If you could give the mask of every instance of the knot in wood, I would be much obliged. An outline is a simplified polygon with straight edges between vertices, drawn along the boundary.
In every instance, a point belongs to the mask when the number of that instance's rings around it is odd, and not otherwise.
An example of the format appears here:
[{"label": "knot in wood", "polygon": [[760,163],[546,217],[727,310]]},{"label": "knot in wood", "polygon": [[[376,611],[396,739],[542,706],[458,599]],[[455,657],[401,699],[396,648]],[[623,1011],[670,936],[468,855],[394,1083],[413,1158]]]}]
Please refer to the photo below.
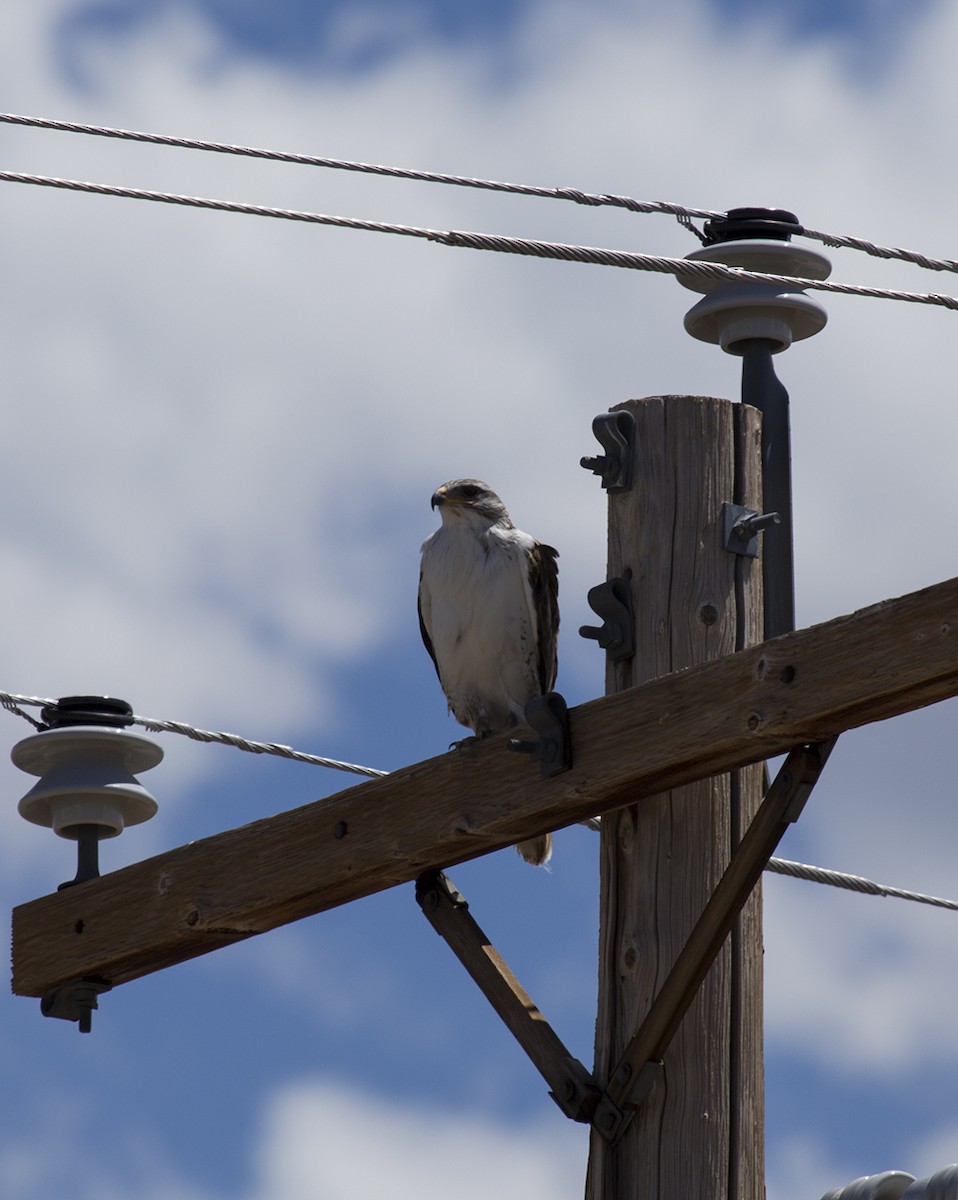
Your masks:
[{"label": "knot in wood", "polygon": [[699,609],[699,618],[705,626],[709,626],[713,625],[717,622],[719,614],[716,606],[710,603],[706,603]]}]

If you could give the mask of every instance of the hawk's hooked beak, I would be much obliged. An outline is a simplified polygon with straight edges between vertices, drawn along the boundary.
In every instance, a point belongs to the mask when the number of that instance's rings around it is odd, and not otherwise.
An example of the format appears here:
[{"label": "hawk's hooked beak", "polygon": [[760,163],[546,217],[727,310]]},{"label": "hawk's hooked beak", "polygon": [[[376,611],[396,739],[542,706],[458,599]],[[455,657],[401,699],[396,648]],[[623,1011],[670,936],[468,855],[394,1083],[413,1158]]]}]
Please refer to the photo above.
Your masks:
[{"label": "hawk's hooked beak", "polygon": [[431,509],[435,510],[436,508],[445,504],[447,499],[444,488],[440,488],[431,496]]}]

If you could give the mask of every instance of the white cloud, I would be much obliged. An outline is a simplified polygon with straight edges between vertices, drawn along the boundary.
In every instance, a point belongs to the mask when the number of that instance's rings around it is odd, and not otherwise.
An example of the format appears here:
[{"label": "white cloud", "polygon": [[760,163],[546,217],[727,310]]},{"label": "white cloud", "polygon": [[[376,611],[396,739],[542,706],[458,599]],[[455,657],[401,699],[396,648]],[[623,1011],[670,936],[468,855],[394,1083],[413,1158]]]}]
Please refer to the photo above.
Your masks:
[{"label": "white cloud", "polygon": [[834,1189],[844,1187],[859,1178],[889,1173],[897,1175],[921,1181],[942,1170],[955,1161],[958,1150],[958,1127],[953,1125],[933,1130],[930,1134],[908,1145],[898,1158],[889,1155],[870,1162],[855,1161],[854,1155],[829,1154],[822,1142],[805,1134],[799,1133],[783,1137],[770,1158],[767,1175],[767,1193],[771,1200],[816,1200]]},{"label": "white cloud", "polygon": [[855,1177],[853,1168],[830,1157],[821,1143],[812,1137],[799,1133],[784,1136],[769,1157],[767,1168],[767,1194],[771,1200],[817,1200],[831,1190],[845,1185]]},{"label": "white cloud", "polygon": [[[293,1082],[264,1097],[251,1144],[235,1150],[253,1161],[252,1179],[235,1200],[362,1200],[385,1195],[391,1200],[414,1200],[428,1190],[450,1190],[462,1200],[485,1200],[494,1193],[534,1200],[576,1200],[582,1194],[587,1148],[587,1130],[566,1121],[557,1111],[550,1122],[508,1122],[464,1111],[451,1094],[444,1102],[403,1101],[322,1079]],[[0,1147],[0,1185],[7,1200],[45,1200],[69,1183],[79,1200],[123,1200],[134,1193],[146,1200],[212,1200],[222,1192],[208,1190],[177,1169],[156,1133],[132,1120],[120,1138],[93,1137],[94,1120],[74,1098],[51,1099],[44,1130],[47,1138]]]},{"label": "white cloud", "polygon": [[458,1112],[454,1095],[445,1098],[449,1103],[428,1105],[378,1097],[323,1081],[292,1084],[270,1098],[265,1117],[254,1200],[368,1200],[370,1196],[387,1195],[393,1200],[415,1200],[425,1192],[449,1190],[462,1200],[483,1200],[496,1193],[528,1200],[576,1200],[581,1196],[585,1169],[585,1131],[560,1118],[542,1125],[505,1123]]},{"label": "white cloud", "polygon": [[954,916],[894,900],[845,893],[798,882],[768,879],[765,890],[769,935],[766,940],[767,1034],[778,1046],[787,1046],[828,1071],[884,1079],[958,1057],[958,1034],[949,997],[958,982],[958,969],[950,956],[942,953],[942,939],[949,936]]},{"label": "white cloud", "polygon": [[[289,740],[308,729],[312,741],[344,719],[334,690],[339,671],[364,672],[387,639],[413,639],[416,550],[431,526],[427,495],[443,477],[478,472],[501,490],[518,522],[561,548],[565,661],[575,681],[600,677],[595,651],[573,636],[587,612],[583,593],[604,574],[604,497],[576,461],[591,450],[591,416],[630,395],[677,392],[737,395],[738,363],[684,335],[681,318],[695,298],[661,277],[484,255],[383,237],[49,193],[7,184],[0,188],[5,230],[0,336],[7,414],[0,458],[5,487],[2,687],[31,692],[116,691],[150,714]],[[294,77],[223,55],[211,30],[182,10],[102,47],[86,44],[84,94],[56,78],[48,34],[68,5],[5,6],[0,49],[4,108],[391,163],[688,202],[707,207],[769,202],[792,208],[810,225],[946,253],[953,240],[954,159],[949,154],[954,16],[944,3],[922,9],[881,82],[849,79],[838,53],[824,44],[786,45],[773,23],[719,31],[698,3],[624,10],[567,4],[532,10],[516,47],[517,71],[495,89],[476,50],[418,50],[361,79]],[[818,620],[954,574],[954,313],[830,297],[827,331],[778,360],[792,396],[800,620]],[[769,888],[769,1035],[826,1069],[894,1082],[911,1062],[958,1057],[947,997],[954,992],[949,918],[903,916],[891,901],[807,897],[802,883]],[[4,129],[4,166],[447,228],[473,228],[681,255],[695,244],[669,220]],[[438,1182],[458,1165],[434,1145],[443,1140],[468,1161],[512,1163],[500,1177],[457,1172],[455,1188],[562,1195],[548,1163],[563,1159],[550,1132],[470,1125],[417,1102],[410,1112],[320,1083],[292,1085],[271,1099],[255,1200],[291,1199],[319,1180],[340,1200],[368,1164],[352,1137],[391,1145],[391,1179],[409,1191],[423,1169]],[[903,724],[860,759],[860,785],[802,819],[816,855],[852,870],[852,847],[884,838],[875,866],[897,858],[895,883],[944,889],[955,819],[945,725],[927,742]],[[955,291],[950,279],[835,252],[836,278]],[[4,871],[19,880],[51,847],[5,808]],[[921,767],[919,795],[874,795],[891,759]],[[216,773],[205,752],[182,750],[159,771]],[[811,1153],[802,1188],[848,1181]],[[291,987],[306,969],[297,956],[275,956]],[[419,704],[402,680],[389,680],[399,706]],[[118,849],[135,857],[154,834],[144,831]],[[334,1152],[313,1147],[310,1131],[322,1128]],[[12,798],[22,783],[7,767],[2,782]]]}]

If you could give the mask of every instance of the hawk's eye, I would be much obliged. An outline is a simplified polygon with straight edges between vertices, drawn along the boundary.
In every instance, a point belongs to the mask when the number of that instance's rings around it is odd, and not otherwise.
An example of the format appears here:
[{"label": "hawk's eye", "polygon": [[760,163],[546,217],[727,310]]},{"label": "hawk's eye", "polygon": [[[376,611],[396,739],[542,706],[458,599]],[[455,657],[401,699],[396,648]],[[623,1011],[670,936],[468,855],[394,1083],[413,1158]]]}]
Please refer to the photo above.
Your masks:
[{"label": "hawk's eye", "polygon": [[481,489],[474,485],[465,485],[460,490],[463,497],[468,500],[475,500],[480,494]]}]

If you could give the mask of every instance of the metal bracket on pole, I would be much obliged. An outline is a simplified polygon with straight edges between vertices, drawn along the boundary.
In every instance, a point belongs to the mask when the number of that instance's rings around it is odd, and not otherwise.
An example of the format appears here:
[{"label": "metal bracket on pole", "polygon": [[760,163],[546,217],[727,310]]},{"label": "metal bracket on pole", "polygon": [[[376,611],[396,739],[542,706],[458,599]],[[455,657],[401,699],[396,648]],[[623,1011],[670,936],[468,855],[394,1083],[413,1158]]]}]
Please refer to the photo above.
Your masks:
[{"label": "metal bracket on pole", "polygon": [[[629,1095],[629,1102],[622,1108],[613,1101],[608,1090],[603,1093],[597,1106],[591,1123],[600,1135],[611,1144],[616,1144],[631,1122],[638,1107],[647,1099],[654,1085],[664,1074],[664,1063],[660,1060],[646,1062],[641,1068]],[[622,1063],[616,1070],[624,1084],[632,1077],[632,1067]]]},{"label": "metal bracket on pole", "polygon": [[833,737],[821,742],[797,747],[790,752],[731,858],[723,875],[640,1026],[615,1067],[592,1122],[598,1133],[613,1144],[621,1137],[637,1107],[643,1102],[661,1068],[664,1054],[736,920],[789,824],[797,820],[837,739]]},{"label": "metal bracket on pole", "polygon": [[92,1026],[92,1011],[98,1008],[98,996],[111,990],[112,985],[105,980],[97,978],[85,978],[65,985],[44,996],[41,1001],[41,1012],[43,1016],[68,1020],[77,1022],[80,1033],[90,1033]]},{"label": "metal bracket on pole", "polygon": [[759,549],[758,534],[770,528],[781,524],[781,516],[776,512],[761,514],[752,509],[725,502],[723,509],[725,548],[731,552],[754,558],[758,557]]},{"label": "metal bracket on pole", "polygon": [[429,871],[416,880],[416,899],[433,928],[448,944],[550,1087],[550,1094],[562,1112],[572,1120],[589,1124],[599,1098],[599,1089],[586,1067],[572,1056],[524,990],[468,910],[468,904],[445,874],[439,871]]},{"label": "metal bracket on pole", "polygon": [[631,488],[635,421],[634,415],[626,409],[619,409],[596,416],[592,423],[593,433],[606,451],[604,455],[580,458],[580,465],[601,477],[601,486],[609,493],[627,491]]},{"label": "metal bracket on pole", "polygon": [[538,735],[537,739],[510,739],[506,745],[511,750],[527,754],[540,763],[540,776],[546,779],[571,768],[570,726],[568,708],[563,697],[558,692],[551,692],[534,698],[525,705],[524,713],[527,723]]},{"label": "metal bracket on pole", "polygon": [[635,653],[635,624],[630,580],[616,576],[590,589],[587,595],[588,603],[595,613],[604,620],[602,627],[582,626],[579,630],[580,636],[596,640],[600,648],[604,649],[610,659],[616,661],[633,657]]},{"label": "metal bracket on pole", "polygon": [[762,414],[762,443],[764,506],[780,515],[781,528],[765,547],[763,557],[765,638],[770,639],[792,631],[795,627],[792,503],[789,398],[787,390],[776,375],[773,362],[774,343],[762,338],[747,338],[737,343],[737,351],[742,357],[742,402],[758,409]]}]

